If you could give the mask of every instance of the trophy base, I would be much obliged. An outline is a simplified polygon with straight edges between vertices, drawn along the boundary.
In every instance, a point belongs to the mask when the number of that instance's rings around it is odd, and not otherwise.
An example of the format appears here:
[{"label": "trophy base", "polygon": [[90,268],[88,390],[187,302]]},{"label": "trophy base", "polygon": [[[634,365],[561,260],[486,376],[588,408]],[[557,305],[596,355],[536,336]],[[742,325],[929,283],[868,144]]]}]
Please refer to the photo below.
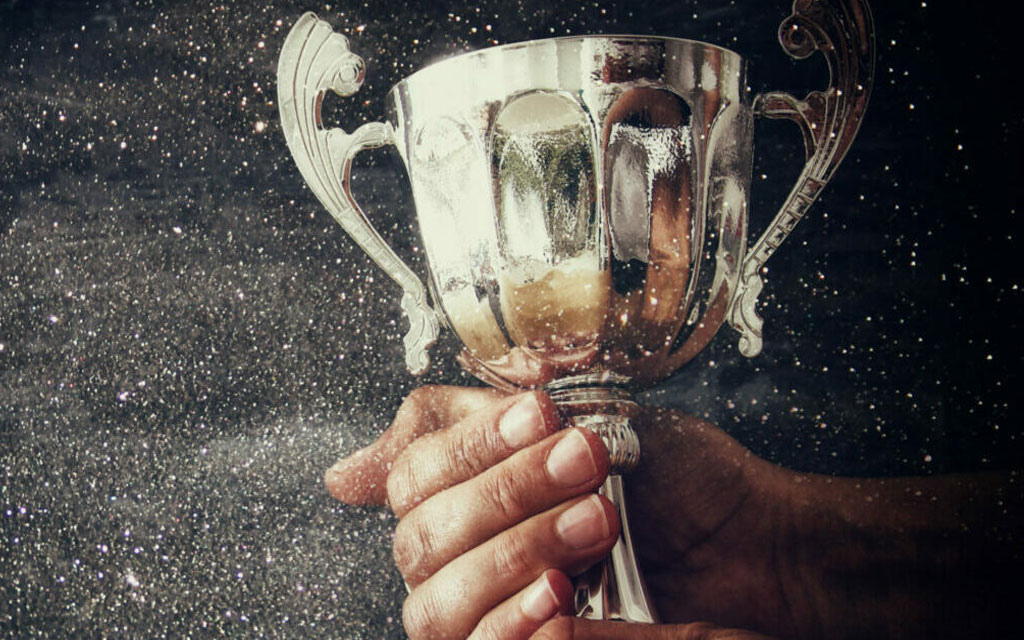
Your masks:
[{"label": "trophy base", "polygon": [[636,414],[637,406],[626,388],[628,377],[589,374],[559,379],[544,387],[565,415],[568,426],[588,428],[598,434],[607,446],[611,461],[611,471],[600,491],[617,509],[620,519],[620,536],[609,555],[600,563],[575,578],[575,601],[576,615],[583,618],[641,623],[656,623],[659,619],[639,569],[633,545],[622,475],[635,467],[639,459],[639,441],[630,423],[630,417]]}]

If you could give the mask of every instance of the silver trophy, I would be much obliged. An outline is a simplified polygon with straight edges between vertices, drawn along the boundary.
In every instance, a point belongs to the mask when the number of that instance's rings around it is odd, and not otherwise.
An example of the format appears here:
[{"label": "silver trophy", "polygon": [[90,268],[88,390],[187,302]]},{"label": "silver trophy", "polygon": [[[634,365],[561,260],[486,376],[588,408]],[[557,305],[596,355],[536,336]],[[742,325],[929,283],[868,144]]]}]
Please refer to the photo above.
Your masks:
[{"label": "silver trophy", "polygon": [[[590,428],[603,437],[612,457],[612,472],[602,490],[620,510],[623,534],[606,561],[577,579],[577,612],[584,617],[655,623],[657,616],[634,557],[621,477],[638,463],[639,443],[629,419],[636,407],[630,392],[663,381],[698,354],[726,320],[739,332],[739,349],[748,357],[761,352],[763,324],[756,311],[762,268],[828,182],[855,137],[868,100],[875,63],[872,18],[865,0],[798,0],[778,32],[785,51],[798,60],[821,50],[830,65],[830,86],[801,100],[785,93],[751,94],[746,61],[733,51],[704,42],[649,36],[582,36],[517,43],[460,55],[426,67],[398,83],[388,94],[388,120],[365,124],[352,132],[322,126],[321,107],[326,91],[352,96],[364,81],[364,62],[349,50],[348,40],[310,12],[299,18],[283,46],[278,69],[278,100],[286,140],[304,178],[326,209],[403,290],[402,306],[411,324],[405,343],[408,369],[417,375],[428,368],[428,350],[444,324],[462,340],[461,365],[486,382],[502,389],[544,388],[562,409],[568,424]],[[427,285],[385,245],[349,190],[352,160],[362,149],[395,145],[409,175],[429,271]],[[802,174],[774,219],[751,248],[748,244],[748,197],[751,177],[753,120],[756,116],[792,119],[802,130],[807,156]]]}]

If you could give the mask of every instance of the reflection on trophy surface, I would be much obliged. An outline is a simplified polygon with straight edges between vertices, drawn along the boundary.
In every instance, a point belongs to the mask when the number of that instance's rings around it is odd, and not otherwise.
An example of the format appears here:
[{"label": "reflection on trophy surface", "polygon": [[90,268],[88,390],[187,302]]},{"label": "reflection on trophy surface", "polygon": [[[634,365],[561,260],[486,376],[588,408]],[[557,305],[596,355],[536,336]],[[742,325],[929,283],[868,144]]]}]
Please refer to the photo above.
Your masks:
[{"label": "reflection on trophy surface", "polygon": [[[622,537],[610,560],[578,581],[577,605],[582,616],[652,622],[657,619],[633,556],[620,476],[638,462],[637,436],[628,422],[634,405],[629,392],[665,379],[698,354],[726,320],[741,332],[740,347],[746,356],[760,352],[761,322],[755,311],[762,267],[819,193],[852,142],[868,99],[874,54],[870,12],[864,0],[798,0],[779,33],[782,44],[796,58],[821,50],[829,60],[833,86],[800,100],[783,93],[751,94],[744,58],[733,52],[704,42],[644,36],[583,36],[519,43],[471,53],[433,64],[398,83],[388,95],[388,121],[366,124],[352,133],[321,127],[322,98],[327,89],[350,96],[363,80],[364,68],[343,37],[310,13],[299,19],[284,45],[279,66],[279,103],[287,142],[307,183],[334,217],[404,290],[402,305],[412,324],[406,342],[408,368],[421,373],[441,323],[451,328],[465,346],[459,362],[484,381],[505,389],[545,387],[571,424],[594,429],[607,441],[614,471],[603,490],[622,511]],[[393,143],[408,170],[428,265],[432,308],[421,280],[382,242],[348,189],[352,159],[361,149]],[[793,119],[803,131],[808,163],[786,202],[757,242],[748,250],[748,205],[755,116]]]},{"label": "reflection on trophy surface", "polygon": [[[642,38],[577,38],[516,45],[463,57],[463,63],[503,67],[497,101],[475,82],[436,93],[460,98],[406,137],[408,165],[431,273],[432,288],[446,320],[468,349],[464,358],[479,374],[506,386],[538,386],[569,374],[606,376],[645,385],[664,378],[696,354],[725,318],[725,304],[735,289],[745,240],[745,214],[750,168],[751,107],[742,60],[735,54],[705,44]],[[434,66],[400,84],[392,95],[398,120],[416,120],[431,87]],[[533,89],[532,70],[550,66],[551,57],[568,62],[573,74]],[[535,365],[518,374],[508,365],[517,360]],[[711,184],[700,175],[710,167],[716,174]],[[677,78],[681,85],[671,88],[663,76]],[[483,132],[470,125],[482,120],[488,124]]]}]

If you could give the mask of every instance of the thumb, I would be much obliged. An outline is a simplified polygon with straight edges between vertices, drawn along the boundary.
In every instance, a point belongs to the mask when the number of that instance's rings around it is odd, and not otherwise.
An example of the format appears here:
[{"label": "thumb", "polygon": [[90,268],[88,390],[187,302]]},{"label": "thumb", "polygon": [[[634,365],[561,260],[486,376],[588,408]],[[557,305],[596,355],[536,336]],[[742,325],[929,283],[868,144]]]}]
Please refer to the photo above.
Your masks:
[{"label": "thumb", "polygon": [[398,411],[392,424],[374,443],[340,460],[325,472],[324,481],[327,489],[338,500],[352,506],[385,505],[387,494],[387,477],[395,460],[412,441],[426,433],[439,429],[448,419],[446,411],[451,411],[450,406],[460,404],[451,400],[452,391],[445,388],[421,387],[407,397]]},{"label": "thumb", "polygon": [[600,621],[564,616],[553,619],[532,635],[530,640],[771,640],[768,636],[744,630],[719,628],[707,623],[700,622],[675,625],[656,625],[627,623],[615,621]]},{"label": "thumb", "polygon": [[371,444],[338,461],[324,473],[324,482],[331,495],[340,501],[353,506],[386,505],[387,476],[396,458],[411,442],[424,433],[437,428],[436,421],[432,420],[432,413],[425,408],[422,399],[426,392],[414,392],[403,404],[391,426]]},{"label": "thumb", "polygon": [[333,497],[342,502],[353,506],[374,505],[384,505],[386,498],[386,479],[392,463],[398,452],[392,452],[386,441],[391,439],[385,433],[374,443],[338,461],[324,473],[324,484]]},{"label": "thumb", "polygon": [[395,460],[413,440],[458,421],[474,411],[481,410],[502,396],[492,390],[429,386],[418,388],[407,397],[399,409],[391,426],[371,445],[339,461],[326,472],[324,478],[326,487],[335,498],[350,505],[384,505],[386,501],[387,477]]}]

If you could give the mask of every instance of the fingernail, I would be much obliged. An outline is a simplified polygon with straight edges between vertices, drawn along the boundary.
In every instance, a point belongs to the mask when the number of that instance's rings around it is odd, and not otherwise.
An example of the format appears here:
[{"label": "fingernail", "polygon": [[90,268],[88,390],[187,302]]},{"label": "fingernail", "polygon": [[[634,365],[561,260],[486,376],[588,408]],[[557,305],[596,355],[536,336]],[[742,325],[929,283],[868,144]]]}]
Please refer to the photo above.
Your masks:
[{"label": "fingernail", "polygon": [[582,549],[592,546],[605,539],[610,535],[610,530],[603,506],[596,494],[591,497],[575,505],[560,515],[556,522],[556,533],[565,544],[574,549]]},{"label": "fingernail", "polygon": [[525,396],[509,408],[501,418],[498,425],[499,431],[503,439],[510,448],[517,449],[539,439],[544,435],[543,420],[535,395],[531,393]]},{"label": "fingernail", "polygon": [[523,615],[532,620],[538,622],[546,621],[556,613],[559,607],[557,597],[549,582],[546,574],[527,589],[520,603]]},{"label": "fingernail", "polygon": [[596,474],[597,470],[590,446],[585,437],[578,431],[573,430],[556,444],[549,453],[546,463],[547,471],[557,484],[567,487],[576,486],[593,478]]}]

